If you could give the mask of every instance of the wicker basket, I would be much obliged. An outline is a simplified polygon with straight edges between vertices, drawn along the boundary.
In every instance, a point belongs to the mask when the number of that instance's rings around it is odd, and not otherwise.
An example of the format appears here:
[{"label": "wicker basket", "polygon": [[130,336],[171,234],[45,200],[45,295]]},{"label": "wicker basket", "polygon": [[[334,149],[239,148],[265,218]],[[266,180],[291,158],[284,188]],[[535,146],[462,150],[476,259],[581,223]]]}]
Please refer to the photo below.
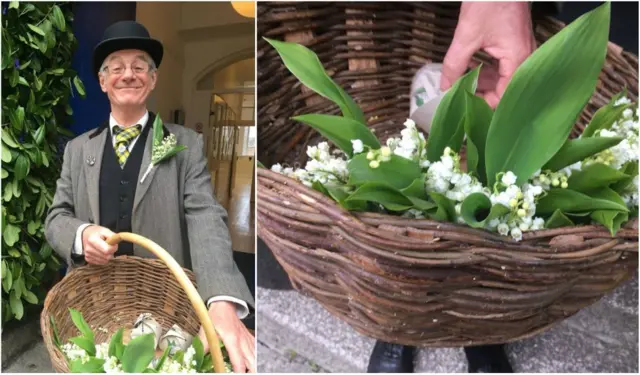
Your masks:
[{"label": "wicker basket", "polygon": [[[390,342],[424,346],[460,346],[510,342],[534,335],[591,304],[632,275],[637,267],[638,235],[637,218],[629,222],[614,238],[601,226],[584,226],[527,232],[520,243],[490,232],[453,224],[368,213],[350,213],[320,193],[282,175],[259,168],[258,234],[272,250],[297,290],[318,300],[326,309],[364,335]],[[315,144],[322,138],[310,128],[289,119],[296,115],[308,113],[339,114],[339,108],[302,86],[286,69],[275,51],[261,37],[302,43],[315,51],[333,79],[353,96],[381,140],[398,134],[408,114],[410,85],[414,73],[427,62],[442,62],[455,29],[459,3],[260,3],[258,9],[258,122],[259,160],[267,166],[277,162],[304,166],[306,146]],[[579,134],[594,112],[625,86],[634,100],[638,91],[637,58],[611,43],[597,89],[574,128],[573,136]],[[564,25],[547,17],[536,22],[535,32],[539,44],[561,29]],[[475,59],[487,62],[480,54]]]},{"label": "wicker basket", "polygon": [[[46,298],[41,316],[41,328],[45,344],[54,368],[58,372],[69,372],[68,364],[63,354],[54,343],[50,317],[54,318],[61,343],[68,342],[69,338],[78,336],[79,332],[72,320],[68,309],[73,308],[81,312],[84,318],[94,331],[96,343],[108,342],[112,335],[120,328],[125,328],[125,340],[140,313],[150,312],[162,327],[162,332],[166,332],[173,324],[177,324],[191,335],[197,335],[201,325],[204,326],[210,349],[215,367],[216,355],[222,360],[219,342],[205,308],[204,303],[195,290],[195,278],[192,271],[181,268],[165,250],[143,237],[126,233],[115,234],[135,242],[156,254],[161,259],[149,259],[132,256],[117,257],[104,266],[88,265],[73,270],[51,289]],[[224,372],[224,365],[215,368],[220,372]]]}]

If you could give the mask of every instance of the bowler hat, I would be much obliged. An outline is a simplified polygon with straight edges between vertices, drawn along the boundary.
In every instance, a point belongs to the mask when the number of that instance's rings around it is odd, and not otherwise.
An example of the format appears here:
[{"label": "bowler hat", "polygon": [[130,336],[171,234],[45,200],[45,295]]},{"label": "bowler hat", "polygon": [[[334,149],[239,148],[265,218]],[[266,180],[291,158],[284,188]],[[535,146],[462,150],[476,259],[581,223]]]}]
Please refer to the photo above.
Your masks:
[{"label": "bowler hat", "polygon": [[151,57],[155,63],[156,67],[159,67],[163,56],[163,47],[161,42],[150,37],[148,30],[140,23],[133,21],[120,21],[113,24],[106,29],[103,35],[102,41],[95,47],[93,55],[93,65],[94,73],[97,75],[102,64],[106,58],[112,53],[119,50],[130,49],[137,49],[147,52]]}]

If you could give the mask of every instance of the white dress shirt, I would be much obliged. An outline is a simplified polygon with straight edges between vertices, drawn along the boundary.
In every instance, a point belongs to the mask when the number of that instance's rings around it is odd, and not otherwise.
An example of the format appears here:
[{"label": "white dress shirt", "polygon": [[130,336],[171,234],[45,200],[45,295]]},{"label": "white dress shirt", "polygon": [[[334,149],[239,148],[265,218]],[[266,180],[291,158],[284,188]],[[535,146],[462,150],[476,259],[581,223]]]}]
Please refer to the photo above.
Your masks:
[{"label": "white dress shirt", "polygon": [[[207,307],[210,307],[211,303],[218,301],[226,301],[234,303],[236,306],[236,311],[239,318],[243,319],[249,315],[249,309],[246,302],[237,298],[230,296],[215,296],[217,297],[212,297],[207,300]],[[83,255],[82,234],[84,229],[94,224],[83,224],[77,229],[74,245],[73,252],[78,255]],[[149,116],[149,112],[145,110],[145,114],[141,117],[137,123],[143,126],[141,132],[147,124]],[[110,115],[109,125],[110,129],[110,136],[113,135],[113,128],[119,125],[113,116],[114,115]],[[128,147],[128,151],[131,152],[138,138],[138,137],[132,139]],[[116,137],[112,136],[112,143],[115,148]]]}]

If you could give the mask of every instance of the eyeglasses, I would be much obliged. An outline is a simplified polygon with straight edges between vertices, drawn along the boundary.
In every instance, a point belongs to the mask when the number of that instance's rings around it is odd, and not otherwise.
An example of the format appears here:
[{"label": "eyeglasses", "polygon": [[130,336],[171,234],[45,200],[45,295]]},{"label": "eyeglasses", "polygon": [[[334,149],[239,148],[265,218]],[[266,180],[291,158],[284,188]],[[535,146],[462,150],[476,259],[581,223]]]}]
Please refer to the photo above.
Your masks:
[{"label": "eyeglasses", "polygon": [[137,75],[148,73],[150,70],[150,66],[145,63],[134,63],[133,65],[127,66],[123,64],[119,64],[109,65],[105,67],[105,72],[113,75],[118,76],[125,74],[127,68],[130,68],[133,73]]}]

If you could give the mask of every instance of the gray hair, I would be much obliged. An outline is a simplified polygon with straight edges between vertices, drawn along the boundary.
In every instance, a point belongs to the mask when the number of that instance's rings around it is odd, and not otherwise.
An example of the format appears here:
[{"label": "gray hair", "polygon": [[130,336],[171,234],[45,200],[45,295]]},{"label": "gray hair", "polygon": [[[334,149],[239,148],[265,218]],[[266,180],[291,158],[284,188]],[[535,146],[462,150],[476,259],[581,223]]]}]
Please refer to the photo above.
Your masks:
[{"label": "gray hair", "polygon": [[[155,62],[147,52],[143,51],[142,51],[145,61],[148,63],[149,67],[149,73],[156,71],[157,69]],[[103,74],[106,72],[109,58],[111,56],[108,56],[103,62],[100,68],[99,73]]]}]

